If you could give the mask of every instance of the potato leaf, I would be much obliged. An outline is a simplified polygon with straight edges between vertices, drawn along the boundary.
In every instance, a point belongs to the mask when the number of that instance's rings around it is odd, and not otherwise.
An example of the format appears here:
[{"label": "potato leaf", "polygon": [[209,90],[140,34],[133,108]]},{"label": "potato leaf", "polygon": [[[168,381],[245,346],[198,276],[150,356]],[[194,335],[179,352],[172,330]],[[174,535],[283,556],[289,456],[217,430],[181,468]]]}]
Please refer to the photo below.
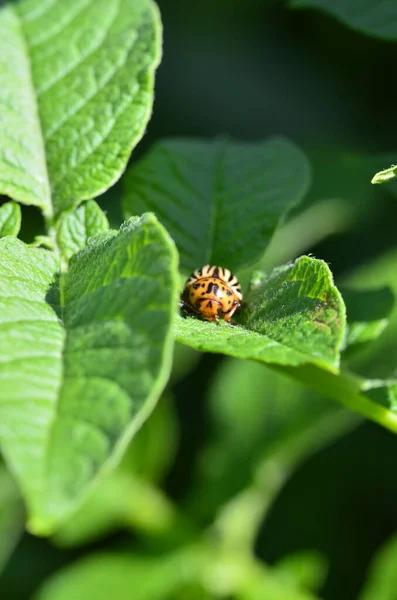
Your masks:
[{"label": "potato leaf", "polygon": [[170,328],[175,313],[177,260],[173,243],[152,214],[125,223],[119,232],[105,233],[74,257],[66,274],[59,274],[57,261],[53,253],[41,249],[31,248],[14,238],[0,239],[0,381],[2,393],[0,400],[0,441],[5,458],[15,474],[29,509],[31,530],[37,533],[49,533],[73,510],[87,489],[106,465],[117,460],[129,440],[152,410],[169,374],[172,343]]},{"label": "potato leaf", "polygon": [[24,203],[39,206],[49,218],[73,207],[81,200],[90,198],[106,190],[122,174],[131,151],[143,135],[152,107],[154,71],[160,59],[160,19],[155,5],[149,0],[58,0],[44,2],[40,0],[21,0],[5,4],[0,11],[0,192]]},{"label": "potato leaf", "polygon": [[128,172],[125,179],[126,193],[124,203],[125,212],[129,216],[152,210],[166,227],[175,241],[180,254],[182,271],[187,273],[208,263],[219,264],[234,270],[253,262],[262,255],[274,232],[289,210],[302,199],[309,186],[309,166],[303,153],[291,142],[282,138],[273,138],[264,142],[249,144],[240,144],[220,140],[212,142],[176,139],[163,141],[158,144]]}]

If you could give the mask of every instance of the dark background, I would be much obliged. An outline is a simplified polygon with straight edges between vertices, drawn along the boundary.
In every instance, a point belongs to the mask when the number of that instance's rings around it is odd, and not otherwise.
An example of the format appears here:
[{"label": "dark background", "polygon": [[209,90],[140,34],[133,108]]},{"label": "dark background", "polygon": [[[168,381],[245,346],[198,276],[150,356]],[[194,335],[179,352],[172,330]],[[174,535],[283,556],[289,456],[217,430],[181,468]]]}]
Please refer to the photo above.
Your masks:
[{"label": "dark background", "polygon": [[[355,217],[348,231],[332,236],[309,250],[330,264],[336,279],[396,245],[397,201],[387,190],[370,187],[371,168],[364,181],[360,169],[366,157],[386,152],[397,151],[394,127],[397,93],[393,79],[397,62],[397,45],[377,40],[351,30],[324,14],[308,11],[289,11],[284,3],[259,0],[203,0],[195,2],[159,0],[164,26],[164,58],[158,73],[154,111],[146,136],[132,157],[133,161],[156,140],[168,136],[210,137],[224,135],[241,140],[259,140],[275,134],[288,136],[305,150],[313,165],[314,187],[306,203],[337,196],[356,207]],[[293,550],[319,548],[330,560],[329,576],[321,595],[325,600],[352,600],[358,593],[368,564],[384,540],[397,530],[397,438],[380,427],[367,423],[303,464],[286,485],[262,527],[257,542],[257,554],[269,564]],[[193,372],[176,388],[177,404],[183,431],[178,458],[166,484],[174,498],[184,498],[189,481],[190,469],[206,433],[206,413],[201,398],[206,383],[222,359],[206,355]],[[56,550],[47,541],[36,539],[26,533],[2,578],[0,597],[25,600],[48,573],[77,557],[81,552]],[[115,224],[122,219],[118,200],[120,185],[100,199]],[[24,208],[23,236],[29,242],[39,218],[35,208]],[[123,534],[118,534],[93,547],[116,547],[124,542]],[[350,169],[340,164],[341,155],[357,157],[356,166]]]}]

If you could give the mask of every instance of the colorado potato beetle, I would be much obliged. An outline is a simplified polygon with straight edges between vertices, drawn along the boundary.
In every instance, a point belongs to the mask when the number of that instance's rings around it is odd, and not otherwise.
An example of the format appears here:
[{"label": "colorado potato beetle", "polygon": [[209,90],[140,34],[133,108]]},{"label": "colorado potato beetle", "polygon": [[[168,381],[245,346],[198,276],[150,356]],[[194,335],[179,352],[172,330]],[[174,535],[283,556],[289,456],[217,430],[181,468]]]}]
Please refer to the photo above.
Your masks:
[{"label": "colorado potato beetle", "polygon": [[183,291],[181,295],[180,304],[181,308],[186,312],[197,316],[204,320],[219,322],[220,319],[229,322],[234,313],[240,306],[243,298],[241,288],[237,278],[228,269],[218,266],[205,265],[201,268],[195,270],[187,280]]}]

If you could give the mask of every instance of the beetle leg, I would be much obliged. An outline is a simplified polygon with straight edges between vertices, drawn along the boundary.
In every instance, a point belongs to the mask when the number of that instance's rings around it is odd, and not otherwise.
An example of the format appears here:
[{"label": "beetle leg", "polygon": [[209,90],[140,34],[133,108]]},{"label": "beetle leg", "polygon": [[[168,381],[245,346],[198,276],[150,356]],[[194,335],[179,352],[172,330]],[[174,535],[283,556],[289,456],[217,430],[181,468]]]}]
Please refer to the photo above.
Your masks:
[{"label": "beetle leg", "polygon": [[224,319],[229,325],[234,326],[236,325],[232,323],[231,324],[230,320],[233,315],[238,308],[240,308],[241,304],[237,302],[232,306],[232,307],[229,312],[225,314]]}]

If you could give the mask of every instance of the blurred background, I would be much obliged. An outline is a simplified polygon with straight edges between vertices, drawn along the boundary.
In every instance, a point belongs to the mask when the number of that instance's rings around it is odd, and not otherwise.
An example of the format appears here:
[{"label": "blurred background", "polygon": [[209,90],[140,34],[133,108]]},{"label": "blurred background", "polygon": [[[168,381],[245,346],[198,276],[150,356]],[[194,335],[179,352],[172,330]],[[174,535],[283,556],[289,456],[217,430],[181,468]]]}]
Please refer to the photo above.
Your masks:
[{"label": "blurred background", "polygon": [[[145,137],[132,156],[132,163],[159,138],[174,136],[209,138],[222,135],[245,142],[284,134],[303,148],[312,164],[313,185],[306,199],[275,239],[261,263],[266,269],[307,251],[329,263],[337,283],[388,285],[397,290],[397,205],[394,186],[370,186],[374,172],[397,162],[397,145],[394,127],[397,88],[392,76],[397,60],[397,45],[354,32],[322,12],[290,10],[285,3],[262,0],[203,0],[192,2],[159,0],[164,28],[164,57],[157,76],[154,112]],[[201,532],[218,518],[220,507],[253,485],[258,470],[269,468],[267,457],[279,456],[271,444],[284,435],[298,460],[281,460],[287,467],[284,476],[255,500],[254,546],[256,557],[270,565],[279,565],[284,556],[314,551],[319,590],[317,594],[326,600],[358,599],[370,565],[381,546],[397,531],[397,437],[372,423],[363,423],[301,387],[257,365],[241,366],[235,360],[209,355],[200,356],[177,347],[176,366],[164,400],[142,435],[127,467],[161,490],[161,503],[166,497]],[[48,576],[97,550],[149,549],[179,545],[173,536],[185,535],[191,525],[174,527],[172,536],[164,536],[162,527],[144,511],[151,505],[145,492],[133,491],[137,504],[135,517],[106,519],[85,535],[83,526],[74,524],[55,540],[42,540],[20,531],[21,510],[16,492],[7,480],[11,497],[15,497],[14,510],[4,515],[11,533],[6,537],[15,548],[0,577],[0,598],[15,600],[31,598]],[[390,375],[397,365],[397,318],[394,311],[388,330],[370,348],[349,357],[349,367],[367,375]],[[120,183],[98,200],[115,227],[123,220],[120,202],[122,187]],[[21,237],[30,242],[40,227],[40,212],[24,206]],[[154,475],[143,459],[150,453],[144,439],[154,437]],[[188,590],[180,598],[208,598],[204,590]],[[241,391],[251,390],[249,406],[242,402]],[[272,501],[265,507],[268,492]]]}]

